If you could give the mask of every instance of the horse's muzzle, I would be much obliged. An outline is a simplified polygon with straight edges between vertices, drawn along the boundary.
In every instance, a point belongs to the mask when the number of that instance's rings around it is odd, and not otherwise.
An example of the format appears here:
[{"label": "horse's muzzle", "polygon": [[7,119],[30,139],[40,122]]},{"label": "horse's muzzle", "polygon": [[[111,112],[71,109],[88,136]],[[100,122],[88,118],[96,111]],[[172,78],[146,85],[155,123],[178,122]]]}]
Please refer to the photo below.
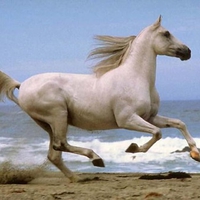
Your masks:
[{"label": "horse's muzzle", "polygon": [[178,48],[176,52],[176,57],[180,58],[182,61],[187,60],[191,58],[191,51],[188,47],[184,46],[184,48]]}]

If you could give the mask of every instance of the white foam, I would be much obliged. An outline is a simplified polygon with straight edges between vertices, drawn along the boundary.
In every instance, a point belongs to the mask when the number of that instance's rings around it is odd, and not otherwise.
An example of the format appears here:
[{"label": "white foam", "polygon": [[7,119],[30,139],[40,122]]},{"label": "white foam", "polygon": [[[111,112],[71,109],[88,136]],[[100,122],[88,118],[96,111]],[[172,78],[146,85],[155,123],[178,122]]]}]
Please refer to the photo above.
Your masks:
[{"label": "white foam", "polygon": [[[138,162],[142,161],[144,162],[148,162],[158,160],[162,160],[164,159],[171,160],[175,159],[176,156],[180,157],[184,154],[172,154],[170,153],[174,151],[183,149],[187,144],[184,139],[176,138],[169,138],[162,139],[155,144],[148,152],[144,154],[142,153],[133,154],[127,153],[125,151],[131,143],[136,143],[139,145],[141,145],[147,142],[150,138],[151,137],[143,137],[139,138],[134,138],[131,140],[120,141],[114,142],[100,142],[99,140],[95,139],[93,141],[89,142],[79,142],[71,141],[70,144],[77,146],[85,147],[88,148],[92,149],[106,161],[111,162],[119,163]],[[85,159],[81,157],[70,155],[71,156],[66,156],[65,158],[70,161],[74,160],[75,161],[85,161]],[[137,156],[134,158],[133,160],[133,156]]]},{"label": "white foam", "polygon": [[[140,146],[147,142],[151,137],[142,137],[140,138],[134,138],[130,140],[126,140],[113,142],[102,142],[96,138],[90,142],[70,141],[71,146],[72,145],[89,148],[96,152],[104,161],[108,167],[106,170],[112,171],[112,170],[120,172],[127,171],[134,171],[138,172],[142,171],[151,172],[162,171],[166,169],[175,169],[179,170],[183,169],[186,171],[191,169],[195,172],[200,171],[200,167],[197,162],[193,161],[189,156],[189,152],[179,153],[170,153],[177,150],[182,150],[187,144],[185,139],[175,138],[170,138],[170,137],[159,140],[148,152],[144,153],[135,153],[137,154],[126,153],[125,151],[131,143],[136,143]],[[6,139],[4,140],[0,140],[0,148],[2,153],[0,159],[1,162],[8,159],[12,160],[14,164],[21,165],[29,165],[42,164],[46,160],[48,149],[49,141],[43,141],[39,143],[35,143],[29,144],[21,142],[20,145],[14,145],[16,141],[11,140],[7,143]],[[67,164],[73,164],[73,170],[77,168],[75,166],[86,171],[93,168],[93,167],[88,158],[83,156],[63,152],[63,159]],[[200,146],[200,138],[195,138],[196,143]],[[98,168],[98,171],[102,170]],[[113,168],[111,167],[116,166]]]}]

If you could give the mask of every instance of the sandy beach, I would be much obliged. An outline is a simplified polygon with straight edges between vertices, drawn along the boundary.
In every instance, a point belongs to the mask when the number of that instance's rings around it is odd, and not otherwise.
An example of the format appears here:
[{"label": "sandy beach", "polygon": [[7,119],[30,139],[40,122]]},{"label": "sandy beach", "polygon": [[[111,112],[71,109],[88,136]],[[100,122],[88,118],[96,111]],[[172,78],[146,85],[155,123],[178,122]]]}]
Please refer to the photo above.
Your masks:
[{"label": "sandy beach", "polygon": [[187,200],[191,199],[193,200],[200,199],[200,174],[191,174],[191,178],[183,178],[177,179],[177,178],[157,180],[148,180],[138,179],[143,174],[129,173],[114,173],[110,174],[106,173],[86,173],[78,174],[82,181],[74,183],[70,183],[60,172],[48,172],[26,184],[0,184],[0,199],[3,200],[52,200],[56,199],[65,200],[103,200],[107,199],[118,200],[128,200],[155,199],[162,200],[166,199],[175,200],[181,199],[182,200]]}]

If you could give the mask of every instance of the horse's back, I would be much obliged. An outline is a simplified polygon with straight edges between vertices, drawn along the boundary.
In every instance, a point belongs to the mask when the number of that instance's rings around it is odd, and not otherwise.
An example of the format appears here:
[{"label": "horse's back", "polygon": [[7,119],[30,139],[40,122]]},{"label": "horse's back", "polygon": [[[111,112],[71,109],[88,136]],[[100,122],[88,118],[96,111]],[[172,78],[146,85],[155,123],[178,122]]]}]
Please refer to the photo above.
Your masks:
[{"label": "horse's back", "polygon": [[66,89],[69,96],[73,89],[74,91],[77,86],[76,82],[80,81],[81,83],[81,79],[85,79],[84,75],[69,74],[59,73],[43,73],[45,74],[40,74],[33,76],[22,82],[19,90],[19,94],[18,97],[20,106],[24,107],[29,105],[30,106],[38,104],[36,103],[42,104],[44,100],[47,104],[48,101],[53,101],[58,102],[59,100],[63,100],[63,98],[66,98],[64,92]]}]

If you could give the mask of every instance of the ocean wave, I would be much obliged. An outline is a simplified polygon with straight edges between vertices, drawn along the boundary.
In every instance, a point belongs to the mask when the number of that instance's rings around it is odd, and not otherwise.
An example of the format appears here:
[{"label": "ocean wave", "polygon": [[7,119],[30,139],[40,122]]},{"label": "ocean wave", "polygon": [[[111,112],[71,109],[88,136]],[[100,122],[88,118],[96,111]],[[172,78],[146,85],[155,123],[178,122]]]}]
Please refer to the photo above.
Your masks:
[{"label": "ocean wave", "polygon": [[[175,151],[183,149],[187,144],[185,139],[167,137],[158,141],[148,152],[144,153],[137,153],[133,154],[124,152],[131,143],[136,143],[140,146],[147,142],[151,137],[143,137],[143,136],[139,138],[134,138],[130,140],[126,140],[111,142],[102,142],[98,139],[94,139],[88,142],[83,142],[71,140],[69,143],[74,146],[78,146],[92,149],[103,159],[107,167],[104,169],[97,169],[93,167],[89,159],[83,156],[78,155],[70,153],[63,152],[63,159],[69,167],[70,165],[73,169],[77,169],[81,171],[87,171],[85,172],[96,170],[101,172],[104,170],[106,170],[102,172],[128,172],[132,171],[137,172],[143,171],[148,172],[156,172],[170,169],[175,170],[182,170],[195,172],[199,172],[200,168],[199,163],[192,160],[189,156],[189,152],[177,153],[171,153]],[[46,159],[48,150],[49,140],[31,143],[24,142],[18,143],[13,137],[12,141],[9,137],[9,144],[8,140],[0,138],[0,148],[2,153],[0,158],[0,162],[10,159],[14,164],[21,165],[27,165],[42,164]],[[196,143],[200,146],[200,138],[195,138]]]}]

